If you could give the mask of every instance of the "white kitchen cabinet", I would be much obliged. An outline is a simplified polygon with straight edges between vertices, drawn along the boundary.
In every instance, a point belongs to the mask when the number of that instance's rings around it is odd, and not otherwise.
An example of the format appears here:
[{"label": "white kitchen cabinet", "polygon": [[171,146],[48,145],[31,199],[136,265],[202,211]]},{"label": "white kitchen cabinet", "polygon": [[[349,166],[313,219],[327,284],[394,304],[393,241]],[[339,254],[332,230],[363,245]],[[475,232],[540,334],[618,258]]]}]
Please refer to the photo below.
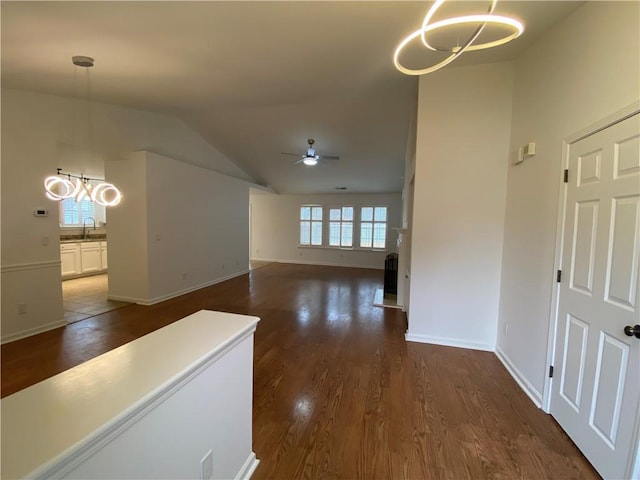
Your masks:
[{"label": "white kitchen cabinet", "polygon": [[102,270],[107,270],[108,266],[107,257],[107,242],[100,242],[101,256],[101,264]]},{"label": "white kitchen cabinet", "polygon": [[107,241],[81,241],[77,242],[61,243],[60,247],[61,269],[62,278],[65,279],[102,273],[107,270]]},{"label": "white kitchen cabinet", "polygon": [[81,262],[79,244],[77,243],[60,244],[61,270],[62,277],[76,275],[81,273]]},{"label": "white kitchen cabinet", "polygon": [[87,273],[98,272],[102,270],[101,261],[100,242],[84,242],[80,244],[81,246],[81,258],[82,272],[83,274]]}]

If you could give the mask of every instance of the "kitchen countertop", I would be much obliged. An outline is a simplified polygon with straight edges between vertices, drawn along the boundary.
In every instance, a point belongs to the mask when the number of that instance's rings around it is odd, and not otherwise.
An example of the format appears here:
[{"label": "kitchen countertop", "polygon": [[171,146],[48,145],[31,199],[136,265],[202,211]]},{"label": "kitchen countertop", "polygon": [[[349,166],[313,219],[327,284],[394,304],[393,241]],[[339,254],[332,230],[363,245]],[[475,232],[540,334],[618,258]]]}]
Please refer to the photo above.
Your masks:
[{"label": "kitchen countertop", "polygon": [[107,241],[106,234],[100,234],[96,235],[89,235],[85,238],[84,236],[80,235],[60,235],[60,243],[63,244],[67,243],[90,242],[98,242]]}]

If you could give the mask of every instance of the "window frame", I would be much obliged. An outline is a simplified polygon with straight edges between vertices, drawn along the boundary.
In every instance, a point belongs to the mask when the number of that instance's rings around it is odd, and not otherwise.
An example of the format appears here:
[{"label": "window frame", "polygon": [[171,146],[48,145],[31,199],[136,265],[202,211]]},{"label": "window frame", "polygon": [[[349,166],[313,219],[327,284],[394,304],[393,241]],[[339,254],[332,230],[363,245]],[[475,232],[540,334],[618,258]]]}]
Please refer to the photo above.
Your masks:
[{"label": "window frame", "polygon": [[[328,232],[327,237],[328,242],[326,246],[329,248],[334,248],[346,250],[353,250],[355,247],[355,241],[356,217],[357,207],[354,205],[331,205],[327,207],[329,211],[327,228]],[[331,244],[331,230],[332,224],[339,223],[339,244]],[[343,244],[343,226],[347,224],[351,225],[351,244],[347,245]],[[331,220],[331,210],[340,210],[340,220]],[[344,220],[343,217],[345,208],[351,208],[351,220]]]},{"label": "window frame", "polygon": [[[359,249],[373,251],[384,251],[388,249],[387,242],[388,242],[389,222],[389,209],[388,205],[361,205],[359,208],[359,220],[358,241]],[[375,247],[375,238],[376,224],[384,224],[384,229],[385,233],[384,238],[384,245],[381,247]],[[362,234],[363,232],[363,224],[371,224],[371,246],[362,246],[363,237]],[[376,208],[385,208],[385,220],[383,221],[376,220]],[[372,208],[372,213],[371,220],[363,220],[363,210],[366,208]]]},{"label": "window frame", "polygon": [[[88,218],[93,218],[96,224],[104,220],[104,207],[101,209],[99,205],[89,199],[83,198],[80,203],[73,198],[67,198],[59,201],[59,224],[61,228],[79,228],[83,227],[83,222]],[[65,212],[72,210],[76,210],[71,212],[71,214],[77,214],[80,223],[65,223]],[[85,216],[86,211],[81,206],[83,202],[91,205],[90,211]],[[67,208],[65,207],[70,204],[74,204],[72,208]]]},{"label": "window frame", "polygon": [[[383,204],[299,204],[298,215],[298,248],[314,248],[340,250],[381,252],[389,251],[389,204]],[[341,222],[351,223],[351,246],[342,245],[342,224],[340,231],[341,245],[331,245],[331,209],[340,209],[341,217],[339,221]],[[374,247],[374,234],[375,224],[384,224],[384,246],[380,247]],[[371,247],[365,247],[361,246],[362,236],[362,223],[367,223],[371,224]],[[302,210],[304,207],[315,208],[319,208],[321,213],[321,219],[317,220],[312,220],[312,209],[309,213],[309,220],[302,220]],[[317,227],[320,234],[320,243],[311,244],[312,238],[311,223],[321,224]],[[302,243],[302,222],[309,222],[308,229],[309,243]],[[373,208],[371,221],[362,221],[362,212],[364,208]],[[375,220],[375,208],[385,208],[385,221]],[[343,208],[352,208],[352,220],[342,220],[342,216]]]},{"label": "window frame", "polygon": [[[301,247],[322,247],[324,240],[324,208],[322,205],[312,204],[304,204],[299,206],[298,213],[299,211],[298,220],[298,245]],[[309,243],[302,243],[303,231],[303,222],[308,222],[308,233]],[[314,224],[320,224],[320,243],[313,243],[314,239]],[[303,208],[309,208],[309,219],[303,219]],[[313,218],[314,213],[314,209],[320,209],[320,219],[318,220]]]}]

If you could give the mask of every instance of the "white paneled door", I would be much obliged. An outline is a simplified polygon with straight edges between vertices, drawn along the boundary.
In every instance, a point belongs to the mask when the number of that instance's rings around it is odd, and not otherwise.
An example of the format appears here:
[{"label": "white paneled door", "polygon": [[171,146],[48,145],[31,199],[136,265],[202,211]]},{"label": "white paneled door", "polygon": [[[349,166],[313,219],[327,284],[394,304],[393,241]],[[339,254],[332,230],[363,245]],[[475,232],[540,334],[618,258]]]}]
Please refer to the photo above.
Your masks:
[{"label": "white paneled door", "polygon": [[562,274],[558,310],[558,328],[551,402],[551,413],[604,478],[618,479],[631,477],[640,421],[640,338],[636,338],[634,327],[640,323],[640,296],[638,292],[640,253],[640,114],[629,118],[570,145],[565,227],[563,237]]}]

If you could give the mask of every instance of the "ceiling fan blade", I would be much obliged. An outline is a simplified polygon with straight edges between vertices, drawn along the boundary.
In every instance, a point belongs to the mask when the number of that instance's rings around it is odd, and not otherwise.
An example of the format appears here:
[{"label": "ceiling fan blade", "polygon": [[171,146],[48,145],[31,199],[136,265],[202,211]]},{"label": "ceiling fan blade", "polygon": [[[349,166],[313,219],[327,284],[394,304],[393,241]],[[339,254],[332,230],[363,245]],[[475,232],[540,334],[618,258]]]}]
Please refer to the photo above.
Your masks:
[{"label": "ceiling fan blade", "polygon": [[339,160],[340,158],[339,156],[335,155],[321,155],[319,156],[320,160]]}]

